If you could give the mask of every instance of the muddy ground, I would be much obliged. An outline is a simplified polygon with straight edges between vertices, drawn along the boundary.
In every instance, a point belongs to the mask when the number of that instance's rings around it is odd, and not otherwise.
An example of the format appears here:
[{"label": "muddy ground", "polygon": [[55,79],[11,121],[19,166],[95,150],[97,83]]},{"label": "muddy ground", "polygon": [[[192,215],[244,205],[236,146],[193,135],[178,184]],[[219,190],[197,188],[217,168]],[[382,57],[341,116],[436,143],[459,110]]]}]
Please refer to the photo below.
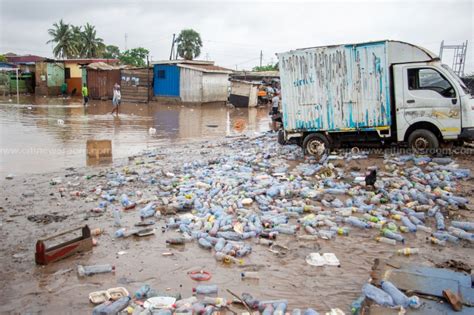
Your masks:
[{"label": "muddy ground", "polygon": [[[463,261],[474,267],[474,246],[465,243],[440,247],[427,242],[427,234],[422,232],[406,234],[407,244],[388,245],[375,242],[376,231],[352,228],[349,237],[339,236],[332,240],[298,241],[295,236],[279,235],[276,242],[288,247],[289,251],[285,257],[277,256],[261,245],[253,244],[253,252],[246,257],[244,266],[228,266],[216,261],[208,250],[201,249],[196,242],[187,244],[183,247],[168,247],[165,242],[168,237],[180,235],[175,231],[162,232],[164,218],[157,220],[155,235],[142,238],[133,237],[117,240],[113,235],[116,229],[110,209],[102,215],[93,216],[89,210],[97,206],[98,201],[87,202],[86,197],[71,197],[68,192],[79,190],[88,191],[99,185],[105,186],[107,181],[104,177],[85,178],[85,176],[103,174],[113,169],[122,170],[126,165],[129,169],[146,168],[172,171],[186,163],[199,159],[211,159],[228,154],[233,155],[241,154],[239,148],[226,145],[237,140],[224,138],[218,141],[209,141],[173,147],[165,146],[159,149],[156,157],[137,156],[134,160],[117,162],[113,167],[73,168],[53,173],[19,176],[11,180],[3,180],[0,184],[2,195],[0,203],[0,235],[3,244],[0,249],[0,313],[45,314],[90,314],[93,306],[87,298],[90,292],[119,286],[123,286],[133,293],[145,283],[160,291],[179,292],[184,297],[190,296],[197,283],[188,277],[187,271],[204,269],[213,273],[210,283],[219,285],[221,296],[232,298],[224,289],[229,289],[238,294],[248,292],[261,299],[288,299],[290,309],[312,307],[321,312],[337,307],[348,313],[351,302],[360,295],[362,285],[368,280],[374,258],[386,258],[432,265],[451,259]],[[86,224],[93,228],[103,228],[106,232],[97,238],[99,244],[91,251],[45,266],[37,266],[34,261],[35,243],[37,239],[72,227]],[[305,262],[305,256],[312,252],[333,252],[341,262],[341,267],[312,267]],[[77,277],[76,268],[77,264],[88,265],[108,263],[116,266],[116,274],[105,274],[81,279]],[[383,156],[378,155],[362,160],[354,160],[340,165],[347,171],[356,166],[363,170],[370,166],[376,165],[383,169]],[[144,197],[153,198],[157,187],[140,182],[131,182],[119,189],[119,195],[123,192],[142,191]],[[472,178],[458,182],[457,194],[474,200],[474,182]],[[28,215],[52,214],[65,217],[61,222],[39,223],[28,221]],[[448,213],[450,218],[474,221],[472,202],[469,208]],[[123,214],[123,225],[130,226],[139,221],[138,207]],[[408,246],[421,248],[421,254],[408,257],[394,255],[395,250]],[[468,155],[455,158],[460,167],[470,168],[474,173],[474,157]],[[258,270],[261,276],[260,280],[247,281],[241,280],[240,273],[245,270]],[[50,185],[51,179],[62,178],[62,184]],[[21,193],[34,191],[33,197],[24,197]],[[59,190],[62,186],[67,190],[62,198]],[[163,252],[173,252],[173,256],[162,256]],[[295,166],[303,160],[287,162]],[[432,219],[428,219],[429,226],[434,226]],[[274,136],[265,139],[276,141]],[[138,166],[142,160],[147,163]]]}]

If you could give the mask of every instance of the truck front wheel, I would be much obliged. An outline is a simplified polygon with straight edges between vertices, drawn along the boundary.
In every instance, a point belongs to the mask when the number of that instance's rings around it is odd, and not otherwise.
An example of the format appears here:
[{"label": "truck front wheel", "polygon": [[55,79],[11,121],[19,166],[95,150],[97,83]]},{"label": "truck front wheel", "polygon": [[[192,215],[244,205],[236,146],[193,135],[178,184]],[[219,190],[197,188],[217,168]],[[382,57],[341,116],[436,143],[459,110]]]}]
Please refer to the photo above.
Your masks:
[{"label": "truck front wheel", "polygon": [[423,154],[428,153],[439,148],[439,141],[435,134],[429,130],[423,129],[419,129],[412,132],[408,138],[408,143],[410,147],[415,153],[419,153]]},{"label": "truck front wheel", "polygon": [[318,133],[313,133],[315,134],[310,134],[306,136],[303,142],[303,148],[305,152],[311,155],[318,157],[323,155],[325,151],[329,149],[329,142],[327,138],[327,137],[322,134]]}]

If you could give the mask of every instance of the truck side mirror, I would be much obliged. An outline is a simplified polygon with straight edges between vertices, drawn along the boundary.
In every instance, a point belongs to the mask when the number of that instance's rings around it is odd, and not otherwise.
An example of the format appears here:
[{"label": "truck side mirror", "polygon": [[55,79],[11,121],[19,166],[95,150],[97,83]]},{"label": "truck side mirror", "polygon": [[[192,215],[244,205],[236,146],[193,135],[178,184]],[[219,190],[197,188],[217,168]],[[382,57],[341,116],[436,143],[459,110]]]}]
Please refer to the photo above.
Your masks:
[{"label": "truck side mirror", "polygon": [[457,104],[457,98],[454,98],[451,100],[453,105]]}]

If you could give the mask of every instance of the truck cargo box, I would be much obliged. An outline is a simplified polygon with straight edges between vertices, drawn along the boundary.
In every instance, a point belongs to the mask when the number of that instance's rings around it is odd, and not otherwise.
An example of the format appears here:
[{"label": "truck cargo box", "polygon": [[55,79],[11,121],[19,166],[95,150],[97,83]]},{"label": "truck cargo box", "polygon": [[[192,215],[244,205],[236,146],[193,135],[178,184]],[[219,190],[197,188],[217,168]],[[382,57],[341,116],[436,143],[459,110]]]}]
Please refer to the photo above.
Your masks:
[{"label": "truck cargo box", "polygon": [[301,49],[279,54],[282,100],[283,121],[284,129],[288,132],[324,131],[335,132],[366,130],[389,129],[392,122],[392,103],[390,83],[390,65],[394,63],[430,61],[437,57],[431,53],[419,47],[406,43],[394,41],[379,41],[366,43],[320,47]]}]

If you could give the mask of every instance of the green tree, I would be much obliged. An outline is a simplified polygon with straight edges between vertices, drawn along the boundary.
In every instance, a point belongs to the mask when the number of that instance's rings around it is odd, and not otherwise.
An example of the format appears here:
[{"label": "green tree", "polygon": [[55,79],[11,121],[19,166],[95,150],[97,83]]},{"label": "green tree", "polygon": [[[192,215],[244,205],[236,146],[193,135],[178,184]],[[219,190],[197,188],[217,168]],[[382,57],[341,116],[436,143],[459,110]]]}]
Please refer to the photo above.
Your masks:
[{"label": "green tree", "polygon": [[77,44],[75,40],[74,34],[69,24],[64,23],[62,19],[58,23],[54,23],[52,28],[48,30],[48,34],[53,38],[46,43],[55,43],[55,47],[53,49],[53,53],[55,57],[60,58],[70,58],[78,55]]},{"label": "green tree", "polygon": [[0,62],[7,62],[8,61],[6,57],[6,56],[0,54]]},{"label": "green tree", "polygon": [[275,65],[271,65],[271,64],[264,66],[257,66],[252,69],[252,71],[260,72],[267,71],[277,71],[279,70],[279,66],[277,62]]},{"label": "green tree", "polygon": [[73,43],[77,52],[74,56],[69,56],[72,57],[82,57],[83,55],[83,46],[82,30],[82,26],[69,25],[73,38]]},{"label": "green tree", "polygon": [[191,60],[198,57],[201,53],[202,41],[199,33],[192,29],[183,29],[176,40],[177,45],[177,51],[179,56],[187,60]]},{"label": "green tree", "polygon": [[124,64],[133,66],[138,67],[142,67],[146,66],[146,58],[149,53],[147,49],[140,47],[136,48],[124,51],[119,57],[119,60]]},{"label": "green tree", "polygon": [[81,57],[88,58],[92,58],[101,56],[105,49],[105,46],[102,39],[97,37],[95,27],[87,22],[81,35]]},{"label": "green tree", "polygon": [[104,58],[111,59],[118,59],[120,56],[120,51],[118,47],[114,45],[107,45],[105,48],[105,50],[102,57]]}]

